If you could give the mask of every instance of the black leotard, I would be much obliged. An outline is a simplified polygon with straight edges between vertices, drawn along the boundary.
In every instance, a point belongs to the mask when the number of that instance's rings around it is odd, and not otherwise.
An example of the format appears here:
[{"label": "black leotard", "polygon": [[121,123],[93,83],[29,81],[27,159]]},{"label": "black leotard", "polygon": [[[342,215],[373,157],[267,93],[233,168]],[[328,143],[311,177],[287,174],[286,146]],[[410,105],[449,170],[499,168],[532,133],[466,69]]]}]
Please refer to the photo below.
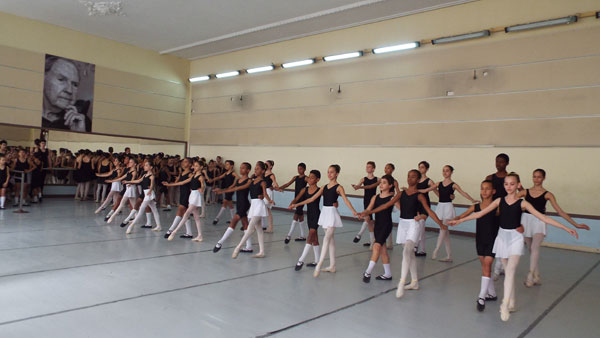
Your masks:
[{"label": "black leotard", "polygon": [[[476,249],[478,256],[486,256],[495,257],[494,253],[492,252],[494,243],[498,232],[498,226],[495,220],[495,211],[493,211],[476,220]],[[474,205],[474,212],[481,212],[481,207],[479,203]]]},{"label": "black leotard", "polygon": [[[375,187],[376,188],[364,189],[363,202],[363,203],[365,210],[369,205],[372,198],[372,197],[376,195],[377,188]],[[364,177],[363,180],[363,186],[368,186],[373,184],[377,182],[377,177],[372,178],[374,179],[369,179],[368,177]]]},{"label": "black leotard", "polygon": [[[392,217],[393,205],[380,211],[375,214],[375,224],[374,228],[375,242],[384,245],[392,230]],[[390,201],[393,196],[391,195],[387,197],[383,198],[378,195],[375,197],[374,208],[376,208]]]},{"label": "black leotard", "polygon": [[[187,208],[189,204],[189,196],[191,192],[190,183],[191,182],[189,182],[185,184],[180,186],[180,195],[179,204]],[[185,181],[186,180],[190,177],[191,173],[192,172],[188,172],[188,173],[180,175],[179,182]]]},{"label": "black leotard", "polygon": [[497,198],[506,196],[507,194],[506,190],[504,188],[504,178],[499,178],[496,174],[492,174],[492,183],[493,187],[495,190],[493,197],[495,199]]},{"label": "black leotard", "polygon": [[[309,229],[318,229],[318,220],[320,216],[320,203],[321,195],[313,201],[307,204],[307,224]],[[311,199],[319,190],[318,186],[313,194],[308,193],[309,188],[307,185],[304,195],[305,199]]]},{"label": "black leotard", "polygon": [[272,181],[271,176],[273,176],[273,174],[271,174],[269,175],[264,177],[264,179],[266,183],[266,187],[267,189],[272,188],[273,179]]},{"label": "black leotard", "polygon": [[[429,183],[430,179],[428,178],[422,182],[417,183],[417,189],[420,190],[421,190],[429,188]],[[431,207],[431,201],[430,203],[429,193],[424,193],[423,195],[425,196],[426,200],[428,206]],[[420,204],[419,208],[419,212],[422,214],[427,214],[427,213],[424,207]]]},{"label": "black leotard", "polygon": [[[248,200],[249,188],[247,188],[240,190],[236,191],[236,205],[237,215],[241,217],[242,218],[247,216],[247,212],[250,206],[250,204]],[[238,180],[237,184],[236,182],[236,187],[242,186],[246,184],[248,182],[248,178],[244,181],[243,181]]]},{"label": "black leotard", "polygon": [[[547,213],[546,212],[546,206],[547,200],[545,199],[545,195],[549,192],[547,191],[546,191],[539,196],[535,198],[530,195],[529,190],[527,188],[526,193],[525,200],[531,204],[537,211],[543,214]],[[529,213],[526,209],[524,212]]]},{"label": "black leotard", "polygon": [[511,230],[518,228],[521,224],[521,219],[522,211],[521,204],[522,200],[520,199],[515,202],[511,205],[506,204],[506,197],[501,198],[499,209],[500,209],[500,214],[499,219],[500,223],[500,227],[504,229]]},{"label": "black leotard", "polygon": [[[295,180],[295,189],[294,196],[297,197],[302,190],[303,188],[307,187],[306,176],[296,176]],[[302,215],[304,206],[303,205],[296,208],[295,214],[300,215]],[[304,201],[306,198],[306,192],[301,199],[300,197],[300,199],[296,202],[298,203]]]},{"label": "black leotard", "polygon": [[323,196],[323,206],[328,206],[326,207],[334,206],[334,203],[336,203],[338,198],[337,188],[340,184],[337,184],[331,188],[328,188],[328,185],[325,186],[324,189],[322,196]]},{"label": "black leotard", "polygon": [[402,194],[399,200],[400,202],[400,218],[405,219],[413,219],[417,216],[419,208],[420,202],[418,199],[419,192],[411,194],[413,195],[408,195],[404,190],[400,193]]},{"label": "black leotard", "polygon": [[201,187],[200,176],[193,176],[190,182],[190,191],[198,190]]},{"label": "black leotard", "polygon": [[250,198],[253,199],[258,199],[263,195],[263,191],[262,184],[263,180],[261,180],[257,182],[253,181],[250,185],[249,189],[250,193]]},{"label": "black leotard", "polygon": [[142,190],[146,190],[150,188],[151,182],[150,175],[148,176],[143,176],[141,183]]},{"label": "black leotard", "polygon": [[[232,174],[234,173],[228,173],[223,178],[221,186],[225,189],[229,188],[235,181],[235,176]],[[233,196],[233,192],[228,192],[230,193],[225,193],[224,199],[228,201],[231,201]]]},{"label": "black leotard", "polygon": [[439,196],[439,202],[442,203],[452,202],[451,197],[451,196],[454,192],[454,187],[453,189],[454,184],[453,182],[446,186],[443,185],[443,182],[439,182],[438,186]]}]

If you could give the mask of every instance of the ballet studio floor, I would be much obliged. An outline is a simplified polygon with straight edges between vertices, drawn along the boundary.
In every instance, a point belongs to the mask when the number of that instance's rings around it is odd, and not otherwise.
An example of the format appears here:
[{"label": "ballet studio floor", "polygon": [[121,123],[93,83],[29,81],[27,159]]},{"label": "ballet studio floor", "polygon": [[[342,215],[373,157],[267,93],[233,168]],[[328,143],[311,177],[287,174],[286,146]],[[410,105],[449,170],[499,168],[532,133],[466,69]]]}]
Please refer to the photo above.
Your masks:
[{"label": "ballet studio floor", "polygon": [[[253,259],[243,254],[236,260],[231,259],[232,247],[240,240],[241,232],[237,231],[216,255],[211,250],[225,228],[224,221],[214,227],[211,221],[219,207],[209,207],[204,226],[204,242],[200,243],[179,239],[169,242],[159,234],[138,227],[128,237],[118,225],[108,225],[92,213],[96,203],[50,198],[42,204],[28,207],[29,214],[16,214],[9,208],[0,212],[0,337],[249,337],[262,336],[299,337],[522,337],[598,337],[598,305],[600,301],[600,255],[544,248],[540,260],[543,286],[526,289],[522,283],[527,271],[528,259],[525,255],[518,268],[517,287],[517,311],[506,324],[499,319],[499,302],[489,302],[484,313],[476,312],[475,303],[480,283],[480,264],[476,257],[473,238],[452,236],[454,263],[443,263],[419,257],[420,291],[408,291],[400,301],[394,295],[400,273],[401,249],[397,245],[391,254],[394,280],[390,282],[372,280],[370,284],[363,283],[361,278],[371,253],[361,245],[351,243],[360,223],[348,221],[336,234],[337,274],[322,273],[318,279],[313,278],[311,267],[295,272],[293,267],[305,243],[293,241],[286,246],[283,240],[289,228],[291,213],[275,210],[275,233],[265,235],[267,258]],[[161,212],[163,228],[172,221],[173,212]],[[429,254],[435,243],[436,233],[429,232],[427,243]],[[503,287],[499,280],[496,285],[500,297]],[[381,273],[382,267],[378,265],[373,275]]]}]

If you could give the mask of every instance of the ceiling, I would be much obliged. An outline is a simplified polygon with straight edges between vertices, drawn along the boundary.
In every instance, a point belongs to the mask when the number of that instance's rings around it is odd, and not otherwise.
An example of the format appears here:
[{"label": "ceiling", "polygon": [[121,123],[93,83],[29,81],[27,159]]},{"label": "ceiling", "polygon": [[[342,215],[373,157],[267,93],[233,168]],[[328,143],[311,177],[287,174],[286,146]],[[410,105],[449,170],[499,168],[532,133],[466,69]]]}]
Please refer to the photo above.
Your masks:
[{"label": "ceiling", "polygon": [[86,3],[102,1],[64,0],[0,0],[0,11],[37,20],[152,50],[165,54],[171,54],[188,59],[195,59],[291,39],[417,13],[476,0],[263,0],[121,0],[124,15],[100,16],[89,16]]}]

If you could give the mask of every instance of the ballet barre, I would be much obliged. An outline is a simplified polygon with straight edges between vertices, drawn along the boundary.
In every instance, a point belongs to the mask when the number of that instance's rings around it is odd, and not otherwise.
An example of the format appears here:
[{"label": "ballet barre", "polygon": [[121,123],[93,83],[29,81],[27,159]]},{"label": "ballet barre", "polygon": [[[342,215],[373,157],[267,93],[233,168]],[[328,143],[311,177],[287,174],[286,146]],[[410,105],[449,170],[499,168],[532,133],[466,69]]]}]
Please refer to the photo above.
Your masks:
[{"label": "ballet barre", "polygon": [[20,177],[15,176],[15,179],[20,179],[21,183],[20,188],[20,192],[19,209],[12,212],[17,213],[30,213],[27,211],[23,210],[23,199],[25,175],[25,171],[11,170],[11,173],[14,173],[21,174]]}]

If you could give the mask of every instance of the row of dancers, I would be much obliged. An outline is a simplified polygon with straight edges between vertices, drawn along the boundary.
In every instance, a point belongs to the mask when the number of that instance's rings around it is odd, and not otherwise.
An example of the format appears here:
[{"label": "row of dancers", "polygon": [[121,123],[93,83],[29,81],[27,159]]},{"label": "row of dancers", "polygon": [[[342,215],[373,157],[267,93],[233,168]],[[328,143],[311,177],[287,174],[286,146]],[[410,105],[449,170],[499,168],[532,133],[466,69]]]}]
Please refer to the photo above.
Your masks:
[{"label": "row of dancers", "polygon": [[[484,311],[485,302],[498,299],[490,273],[493,260],[498,257],[505,270],[504,297],[500,310],[502,320],[507,320],[515,309],[514,275],[526,242],[531,253],[529,273],[524,284],[529,287],[541,283],[537,264],[540,245],[546,232],[546,223],[558,227],[577,237],[577,232],[545,215],[545,205],[548,200],[562,217],[577,228],[590,230],[587,225],[576,223],[559,207],[553,194],[543,188],[545,172],[538,168],[533,174],[534,187],[522,190],[519,175],[505,171],[510,159],[506,154],[500,154],[496,159],[497,172],[486,177],[480,185],[480,201],[474,199],[450,178],[454,170],[449,164],[443,167],[443,182],[436,183],[426,176],[430,164],[424,161],[419,164],[419,169],[410,170],[407,175],[407,186],[400,188],[399,183],[392,175],[394,168],[392,164],[386,165],[385,174],[380,178],[374,177],[375,163],[368,162],[366,168],[367,174],[353,189],[364,189],[364,210],[358,213],[349,201],[344,189],[337,181],[341,168],[334,164],[327,169],[328,183],[319,187],[321,172],[312,169],[306,176],[306,164],[298,164],[298,174],[287,183],[279,187],[272,171],[274,163],[257,161],[252,172],[252,165],[246,162],[240,165],[239,174],[235,173],[233,161],[225,161],[226,170],[221,176],[209,178],[205,172],[206,162],[184,158],[181,162],[181,172],[174,182],[156,181],[152,163],[146,160],[139,175],[135,159],[128,159],[127,168],[110,175],[107,181],[119,188],[113,190],[122,197],[107,216],[110,223],[128,202],[134,208],[123,224],[129,234],[141,218],[141,213],[135,214],[135,208],[142,210],[148,207],[154,214],[157,224],[152,230],[161,231],[161,226],[156,207],[154,189],[155,185],[180,187],[178,213],[165,236],[171,241],[182,226],[186,225],[185,238],[191,238],[190,214],[194,216],[198,234],[193,240],[202,242],[202,214],[198,211],[203,205],[203,193],[207,183],[231,175],[230,185],[223,188],[214,188],[215,194],[224,194],[224,207],[232,207],[235,193],[235,212],[226,231],[212,250],[217,253],[233,232],[238,222],[242,223],[244,235],[233,251],[232,258],[237,258],[240,252],[252,252],[251,235],[256,232],[260,251],[251,257],[265,258],[263,218],[268,217],[273,203],[273,191],[280,191],[295,183],[295,198],[287,208],[295,210],[291,226],[284,243],[288,244],[295,227],[303,230],[304,213],[303,206],[307,205],[308,238],[296,238],[307,242],[294,269],[301,271],[312,248],[315,260],[306,266],[315,266],[314,276],[318,277],[321,272],[336,272],[334,229],[344,226],[336,206],[340,196],[352,214],[364,221],[355,243],[368,228],[371,235],[368,245],[372,248],[371,258],[362,278],[364,282],[370,282],[372,272],[381,256],[384,272],[376,280],[392,281],[387,242],[392,238],[392,213],[395,207],[401,211],[395,243],[404,245],[400,281],[395,295],[401,298],[406,290],[419,290],[416,257],[426,255],[424,244],[425,221],[429,216],[440,228],[437,243],[431,258],[436,259],[443,243],[446,251],[446,257],[439,260],[446,262],[452,261],[448,227],[457,225],[464,221],[476,219],[476,250],[482,265],[481,287],[477,301],[477,310]],[[456,218],[452,201],[455,190],[474,204],[464,213]],[[439,196],[439,202],[434,213],[428,194],[431,190]],[[325,233],[321,253],[317,231],[320,225]],[[143,195],[137,197],[136,184],[140,185]],[[330,266],[322,267],[328,252]],[[123,166],[119,163],[115,163],[116,169]],[[408,271],[411,279],[408,284]]]}]

